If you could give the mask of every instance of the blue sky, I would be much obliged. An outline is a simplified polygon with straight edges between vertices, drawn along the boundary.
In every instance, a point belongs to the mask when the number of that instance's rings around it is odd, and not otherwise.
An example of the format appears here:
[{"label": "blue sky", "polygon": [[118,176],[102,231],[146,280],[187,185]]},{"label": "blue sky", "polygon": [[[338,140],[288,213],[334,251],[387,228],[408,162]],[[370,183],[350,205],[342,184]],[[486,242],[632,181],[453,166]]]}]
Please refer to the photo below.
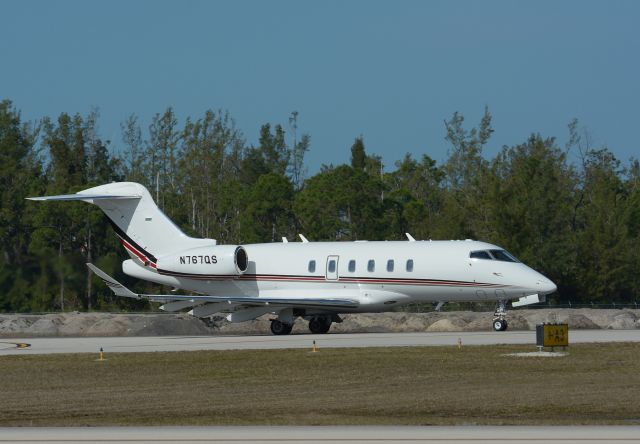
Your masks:
[{"label": "blue sky", "polygon": [[623,162],[640,151],[637,130],[640,119],[640,1],[248,1],[29,1],[0,0],[3,21],[0,27],[0,98],[11,99],[27,121],[64,112],[87,114],[93,106],[100,108],[100,133],[117,150],[121,145],[120,122],[135,112],[146,127],[153,116],[171,105],[183,123],[185,116],[201,117],[208,108],[229,110],[250,144],[256,144],[260,125],[266,122],[287,124],[290,112],[299,111],[299,131],[311,134],[312,146],[306,162],[311,174],[323,163],[348,163],[354,137],[363,135],[368,153],[381,155],[388,171],[408,151],[418,158],[425,152],[440,162],[448,156],[443,122],[456,110],[463,114],[469,127],[478,123],[486,104],[493,116],[494,133],[485,154],[491,158],[502,146],[522,143],[533,132],[556,137],[562,146],[567,139],[567,123],[577,117],[597,146],[608,146]]}]

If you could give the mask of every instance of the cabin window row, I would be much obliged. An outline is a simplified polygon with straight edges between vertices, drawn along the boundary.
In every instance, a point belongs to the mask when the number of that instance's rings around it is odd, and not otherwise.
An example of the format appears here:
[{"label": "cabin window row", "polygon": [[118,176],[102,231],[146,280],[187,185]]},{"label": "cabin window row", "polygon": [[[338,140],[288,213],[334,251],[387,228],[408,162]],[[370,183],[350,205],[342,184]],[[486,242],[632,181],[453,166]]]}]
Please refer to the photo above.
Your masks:
[{"label": "cabin window row", "polygon": [[[392,259],[388,259],[386,265],[386,272],[393,272],[395,268],[395,261]],[[372,259],[367,261],[367,272],[375,272],[376,266],[375,260]],[[413,259],[408,259],[405,264],[405,270],[408,272],[413,272],[414,267],[414,263]],[[308,271],[311,273],[315,273],[316,269],[316,260],[310,260],[308,266]],[[350,260],[348,263],[348,271],[352,273],[356,271],[356,260]],[[330,261],[328,266],[330,267],[328,271],[332,273],[336,271],[335,269],[336,263],[335,261]]]}]

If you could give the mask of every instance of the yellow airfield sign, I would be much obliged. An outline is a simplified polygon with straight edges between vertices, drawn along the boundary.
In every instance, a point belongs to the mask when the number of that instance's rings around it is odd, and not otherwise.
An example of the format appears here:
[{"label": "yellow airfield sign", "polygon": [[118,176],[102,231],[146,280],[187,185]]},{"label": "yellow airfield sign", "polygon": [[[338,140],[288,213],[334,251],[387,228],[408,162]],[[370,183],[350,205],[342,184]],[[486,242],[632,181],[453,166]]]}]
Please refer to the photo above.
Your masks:
[{"label": "yellow airfield sign", "polygon": [[568,340],[568,324],[541,324],[536,326],[536,341],[538,346],[547,347],[552,347],[561,346],[565,347],[569,345]]}]

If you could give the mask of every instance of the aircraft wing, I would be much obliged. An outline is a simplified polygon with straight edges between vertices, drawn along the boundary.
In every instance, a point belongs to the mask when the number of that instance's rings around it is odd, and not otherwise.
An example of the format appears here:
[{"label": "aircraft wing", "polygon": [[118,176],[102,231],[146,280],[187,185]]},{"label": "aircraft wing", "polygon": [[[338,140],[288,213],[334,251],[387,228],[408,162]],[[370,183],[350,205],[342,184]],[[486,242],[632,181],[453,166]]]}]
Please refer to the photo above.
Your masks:
[{"label": "aircraft wing", "polygon": [[329,309],[351,308],[359,307],[359,301],[353,299],[341,298],[328,298],[278,297],[277,296],[265,297],[229,296],[209,295],[180,295],[170,294],[166,295],[154,294],[138,294],[131,291],[123,285],[91,263],[86,264],[96,275],[102,279],[109,288],[113,291],[116,296],[127,297],[137,299],[146,299],[153,302],[192,301],[195,303],[216,302],[226,302],[231,305],[236,305],[262,307],[268,306],[281,307],[331,308]]},{"label": "aircraft wing", "polygon": [[87,265],[91,270],[95,274],[104,281],[107,286],[113,291],[116,296],[132,298],[141,299],[140,295],[132,292],[113,278],[91,263],[87,263]]}]

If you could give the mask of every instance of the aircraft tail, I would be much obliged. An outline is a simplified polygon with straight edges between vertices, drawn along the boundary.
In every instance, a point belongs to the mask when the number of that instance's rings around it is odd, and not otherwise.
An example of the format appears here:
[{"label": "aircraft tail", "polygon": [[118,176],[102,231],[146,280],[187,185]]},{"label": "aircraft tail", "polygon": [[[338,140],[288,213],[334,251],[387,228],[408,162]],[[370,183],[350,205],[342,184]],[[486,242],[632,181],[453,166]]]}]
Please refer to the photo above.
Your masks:
[{"label": "aircraft tail", "polygon": [[49,196],[30,198],[30,200],[47,201],[83,201],[97,205],[107,216],[123,245],[132,258],[137,259],[144,264],[154,267],[158,258],[179,251],[195,247],[216,245],[216,241],[212,239],[200,239],[192,238],[183,233],[157,206],[147,189],[141,184],[130,182],[118,182],[90,188],[71,195]]}]

